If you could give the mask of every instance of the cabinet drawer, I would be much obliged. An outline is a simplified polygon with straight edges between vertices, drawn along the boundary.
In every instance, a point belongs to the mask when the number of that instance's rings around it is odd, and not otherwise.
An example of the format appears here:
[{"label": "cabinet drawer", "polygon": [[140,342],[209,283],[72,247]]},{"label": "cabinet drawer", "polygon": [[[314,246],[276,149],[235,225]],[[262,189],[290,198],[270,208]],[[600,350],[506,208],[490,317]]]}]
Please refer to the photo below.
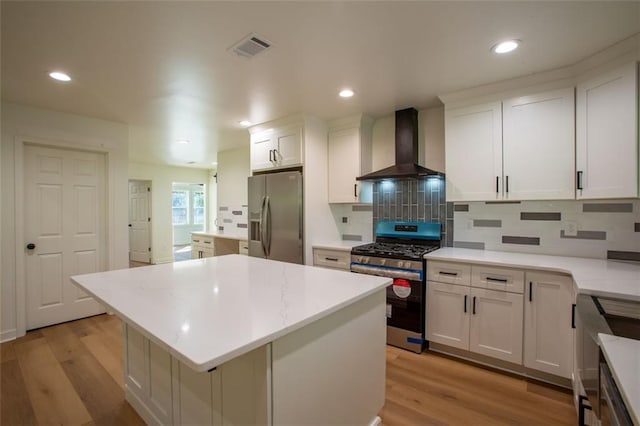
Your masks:
[{"label": "cabinet drawer", "polygon": [[194,235],[192,235],[192,245],[194,245],[207,248],[213,248],[214,244],[213,242],[214,238],[210,236]]},{"label": "cabinet drawer", "polygon": [[471,286],[495,290],[499,290],[522,294],[524,290],[524,271],[507,268],[495,267],[491,266],[473,265],[471,269]]},{"label": "cabinet drawer", "polygon": [[427,275],[427,280],[432,281],[440,282],[470,286],[471,266],[466,264],[435,261],[428,260],[426,263]]},{"label": "cabinet drawer", "polygon": [[350,252],[340,251],[327,250],[323,249],[313,249],[314,259],[314,266],[319,266],[340,269],[346,270],[350,270],[350,262],[351,257]]},{"label": "cabinet drawer", "polygon": [[248,241],[244,240],[240,240],[242,241],[239,241],[239,254],[246,255],[248,255]]}]

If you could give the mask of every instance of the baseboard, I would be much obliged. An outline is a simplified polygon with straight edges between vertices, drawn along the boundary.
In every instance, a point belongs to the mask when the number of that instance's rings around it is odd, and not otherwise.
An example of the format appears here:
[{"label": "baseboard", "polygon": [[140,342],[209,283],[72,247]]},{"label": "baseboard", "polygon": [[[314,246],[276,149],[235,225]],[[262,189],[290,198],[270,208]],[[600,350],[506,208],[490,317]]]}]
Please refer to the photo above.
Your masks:
[{"label": "baseboard", "polygon": [[0,343],[9,341],[14,340],[17,338],[17,330],[15,329],[10,329],[12,330],[8,330],[1,332],[0,333]]}]

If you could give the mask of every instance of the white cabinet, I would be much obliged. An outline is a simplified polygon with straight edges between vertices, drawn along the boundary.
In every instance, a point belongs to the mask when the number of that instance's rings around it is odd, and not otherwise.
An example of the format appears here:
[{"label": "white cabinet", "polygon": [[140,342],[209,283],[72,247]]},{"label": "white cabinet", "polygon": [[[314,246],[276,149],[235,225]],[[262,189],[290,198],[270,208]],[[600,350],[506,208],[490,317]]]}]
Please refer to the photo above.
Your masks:
[{"label": "white cabinet", "polygon": [[575,159],[574,148],[574,90],[571,88],[511,99],[503,102],[503,193],[505,199],[530,200],[573,199],[575,195],[574,164]]},{"label": "white cabinet", "polygon": [[313,262],[314,266],[318,266],[335,269],[350,270],[350,266],[351,258],[350,251],[333,250],[325,249],[313,248]]},{"label": "white cabinet", "polygon": [[620,68],[578,84],[576,98],[576,143],[577,199],[637,197],[639,184],[638,177],[638,111],[637,103],[638,99],[637,66],[635,62]]},{"label": "white cabinet", "polygon": [[252,171],[290,167],[302,165],[302,127],[299,125],[290,125],[279,128],[273,128],[251,134],[251,145],[250,149],[251,167]]},{"label": "white cabinet", "polygon": [[371,202],[369,187],[370,183],[356,181],[356,177],[371,172],[372,162],[371,132],[373,120],[365,116],[360,115],[339,120],[329,123],[328,144],[328,203],[348,203]]},{"label": "white cabinet", "polygon": [[564,89],[468,107],[446,109],[445,114],[445,136],[447,201],[513,200],[574,199],[574,89]]},{"label": "white cabinet", "polygon": [[192,248],[192,259],[205,258],[214,256],[214,238],[211,236],[207,236],[199,234],[192,234],[191,246]]},{"label": "white cabinet", "polygon": [[572,318],[573,284],[572,279],[568,276],[546,273],[526,272],[527,296],[524,311],[524,366],[567,378],[571,377],[573,341]]},{"label": "white cabinet", "polygon": [[238,253],[242,255],[248,255],[249,250],[248,249],[248,241],[246,240],[240,240],[238,244]]},{"label": "white cabinet", "polygon": [[500,101],[463,108],[445,110],[446,193],[447,201],[477,201],[502,199],[498,180],[502,175],[502,111]]},{"label": "white cabinet", "polygon": [[[476,265],[447,264],[439,262],[431,269],[428,261],[427,268],[432,270],[429,278],[443,279],[449,282],[428,281],[427,286],[426,328],[429,341],[446,345],[518,364],[522,362],[523,303],[522,286],[512,285],[507,287],[520,293],[487,289],[487,277],[492,278],[500,284],[508,282],[510,277],[516,277],[510,281],[517,281],[521,271],[498,268],[494,271],[486,267],[480,267],[481,271],[475,272]],[[471,276],[471,281],[465,278]]]}]

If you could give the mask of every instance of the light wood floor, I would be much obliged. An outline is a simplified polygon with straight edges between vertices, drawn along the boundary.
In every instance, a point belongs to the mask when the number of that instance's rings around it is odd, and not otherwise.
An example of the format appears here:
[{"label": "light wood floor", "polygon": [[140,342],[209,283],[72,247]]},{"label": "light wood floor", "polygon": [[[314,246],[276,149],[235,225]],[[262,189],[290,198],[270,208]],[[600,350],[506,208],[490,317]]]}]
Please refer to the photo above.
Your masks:
[{"label": "light wood floor", "polygon": [[[46,424],[85,424],[138,425],[144,422],[124,399],[123,382],[123,361],[120,319],[105,314],[29,332],[22,338],[0,345],[1,363],[0,425]],[[570,393],[485,369],[429,352],[419,355],[388,346],[387,353],[387,372],[386,403],[381,413],[385,426],[404,425],[494,425],[511,424],[530,425],[577,424]]]}]

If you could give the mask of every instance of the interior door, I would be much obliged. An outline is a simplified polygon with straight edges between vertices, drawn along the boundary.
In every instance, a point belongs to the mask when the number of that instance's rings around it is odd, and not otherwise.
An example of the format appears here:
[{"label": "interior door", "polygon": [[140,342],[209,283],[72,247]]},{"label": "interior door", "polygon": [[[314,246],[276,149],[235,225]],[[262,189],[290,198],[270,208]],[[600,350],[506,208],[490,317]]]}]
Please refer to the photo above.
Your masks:
[{"label": "interior door", "polygon": [[102,313],[104,308],[87,294],[72,284],[69,277],[73,275],[102,271],[105,267],[106,220],[105,215],[105,155],[93,153],[26,145],[25,150],[25,174],[24,178],[25,226],[24,234],[26,239],[25,260],[27,329],[31,329]]},{"label": "interior door", "polygon": [[151,224],[150,205],[150,195],[151,191],[150,182],[146,181],[129,181],[129,238],[130,260],[140,262],[150,263],[151,259],[150,228]]}]

